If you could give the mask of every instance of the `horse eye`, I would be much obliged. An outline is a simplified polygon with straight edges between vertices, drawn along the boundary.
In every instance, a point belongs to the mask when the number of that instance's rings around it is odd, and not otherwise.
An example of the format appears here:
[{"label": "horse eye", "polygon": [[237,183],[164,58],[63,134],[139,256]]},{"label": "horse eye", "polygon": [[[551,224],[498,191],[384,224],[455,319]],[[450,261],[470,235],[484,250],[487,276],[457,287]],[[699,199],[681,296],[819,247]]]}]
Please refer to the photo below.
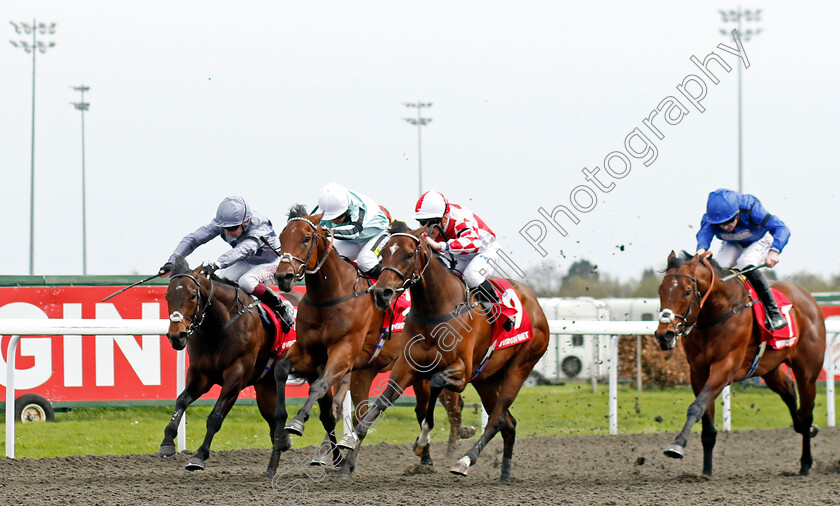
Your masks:
[{"label": "horse eye", "polygon": [[685,295],[687,297],[691,295],[692,291],[690,288],[686,290]]},{"label": "horse eye", "polygon": [[413,251],[407,254],[407,258],[409,259],[413,258],[413,257],[415,254],[415,252]]},{"label": "horse eye", "polygon": [[196,292],[195,294],[194,292],[192,295],[191,293],[190,300],[192,301],[196,300],[197,296]]},{"label": "horse eye", "polygon": [[304,244],[305,244],[311,241],[311,236],[305,236],[303,240]]}]

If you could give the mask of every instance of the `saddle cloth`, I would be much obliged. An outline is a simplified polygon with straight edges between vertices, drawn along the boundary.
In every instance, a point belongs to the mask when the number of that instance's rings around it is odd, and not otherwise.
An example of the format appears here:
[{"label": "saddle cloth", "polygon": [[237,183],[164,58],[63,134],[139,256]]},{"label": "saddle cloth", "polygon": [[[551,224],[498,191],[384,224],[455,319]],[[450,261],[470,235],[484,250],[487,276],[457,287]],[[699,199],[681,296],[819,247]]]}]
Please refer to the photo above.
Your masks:
[{"label": "saddle cloth", "polygon": [[[519,344],[533,339],[532,325],[519,297],[508,280],[501,278],[491,279],[491,283],[497,291],[501,304],[493,304],[494,308],[491,316],[493,328],[493,340],[491,346],[498,350]],[[510,331],[505,330],[503,324],[508,319],[514,323]]]},{"label": "saddle cloth", "polygon": [[[264,303],[261,302],[259,306],[261,315],[264,323],[274,330],[274,343],[271,351],[278,356],[289,349],[296,341],[296,330],[294,325],[288,333],[283,333],[281,329],[281,325],[276,315],[272,309]],[[289,300],[281,295],[279,296],[285,300]]]},{"label": "saddle cloth", "polygon": [[796,343],[798,336],[798,328],[792,312],[794,306],[784,293],[774,288],[770,288],[778,307],[788,323],[787,327],[777,330],[771,333],[767,328],[766,323],[766,313],[764,305],[760,300],[756,292],[747,280],[743,280],[744,284],[750,296],[751,300],[755,300],[753,307],[755,318],[760,330],[762,341],[767,341],[772,349],[780,349],[792,346]]}]

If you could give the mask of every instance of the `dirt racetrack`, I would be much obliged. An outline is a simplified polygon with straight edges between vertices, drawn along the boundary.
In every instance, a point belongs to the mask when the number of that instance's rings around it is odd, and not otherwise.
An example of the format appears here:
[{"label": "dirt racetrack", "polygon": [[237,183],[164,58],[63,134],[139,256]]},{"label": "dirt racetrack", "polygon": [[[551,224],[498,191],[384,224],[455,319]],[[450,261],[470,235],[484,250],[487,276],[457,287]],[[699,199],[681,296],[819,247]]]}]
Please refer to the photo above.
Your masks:
[{"label": "dirt racetrack", "polygon": [[[214,451],[205,472],[190,473],[183,469],[190,452],[165,460],[152,455],[106,456],[3,460],[0,464],[0,501],[4,504],[38,504],[50,502],[68,504],[283,504],[290,501],[302,504],[448,504],[471,505],[498,504],[782,504],[840,504],[840,428],[823,428],[813,443],[815,465],[810,477],[797,476],[801,438],[790,429],[719,433],[716,451],[715,476],[709,479],[701,475],[702,451],[698,433],[692,434],[684,461],[666,459],[662,451],[675,435],[663,434],[520,439],[516,445],[512,483],[504,485],[497,483],[502,445],[498,437],[489,445],[467,478],[458,478],[447,471],[457,458],[446,458],[444,444],[433,445],[434,469],[421,468],[409,445],[371,445],[362,447],[355,476],[349,480],[335,479],[331,469],[320,482],[304,473],[304,467],[295,467],[292,459],[307,460],[315,452],[312,447],[293,450],[283,456],[291,471],[279,483],[294,483],[303,497],[298,502],[272,488],[270,479],[261,476],[267,463],[268,450]],[[471,442],[462,441],[459,449],[465,451]]]}]

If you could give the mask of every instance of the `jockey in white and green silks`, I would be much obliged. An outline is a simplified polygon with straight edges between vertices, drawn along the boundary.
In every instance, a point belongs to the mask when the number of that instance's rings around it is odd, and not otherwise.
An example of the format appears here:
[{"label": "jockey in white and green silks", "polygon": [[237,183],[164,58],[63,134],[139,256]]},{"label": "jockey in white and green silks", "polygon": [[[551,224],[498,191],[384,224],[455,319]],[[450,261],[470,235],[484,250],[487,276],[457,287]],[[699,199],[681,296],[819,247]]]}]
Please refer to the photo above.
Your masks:
[{"label": "jockey in white and green silks", "polygon": [[330,183],[319,190],[318,205],[311,214],[323,213],[320,225],[331,230],[335,238],[334,247],[340,255],[357,264],[360,271],[369,276],[376,277],[381,273],[381,264],[380,247],[384,244],[389,226],[389,219],[378,204],[371,197],[351,191],[336,183]]}]

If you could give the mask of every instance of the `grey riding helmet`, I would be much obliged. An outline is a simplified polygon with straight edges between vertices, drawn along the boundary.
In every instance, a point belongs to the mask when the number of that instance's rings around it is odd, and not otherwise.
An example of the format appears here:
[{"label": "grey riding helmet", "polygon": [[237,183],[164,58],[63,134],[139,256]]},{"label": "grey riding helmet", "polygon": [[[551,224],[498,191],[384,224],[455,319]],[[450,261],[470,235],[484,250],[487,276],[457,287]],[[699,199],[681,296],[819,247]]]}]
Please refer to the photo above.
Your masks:
[{"label": "grey riding helmet", "polygon": [[250,208],[243,197],[236,196],[232,196],[224,199],[218,206],[216,216],[213,221],[215,225],[223,227],[233,227],[241,224],[251,218],[252,213]]}]

